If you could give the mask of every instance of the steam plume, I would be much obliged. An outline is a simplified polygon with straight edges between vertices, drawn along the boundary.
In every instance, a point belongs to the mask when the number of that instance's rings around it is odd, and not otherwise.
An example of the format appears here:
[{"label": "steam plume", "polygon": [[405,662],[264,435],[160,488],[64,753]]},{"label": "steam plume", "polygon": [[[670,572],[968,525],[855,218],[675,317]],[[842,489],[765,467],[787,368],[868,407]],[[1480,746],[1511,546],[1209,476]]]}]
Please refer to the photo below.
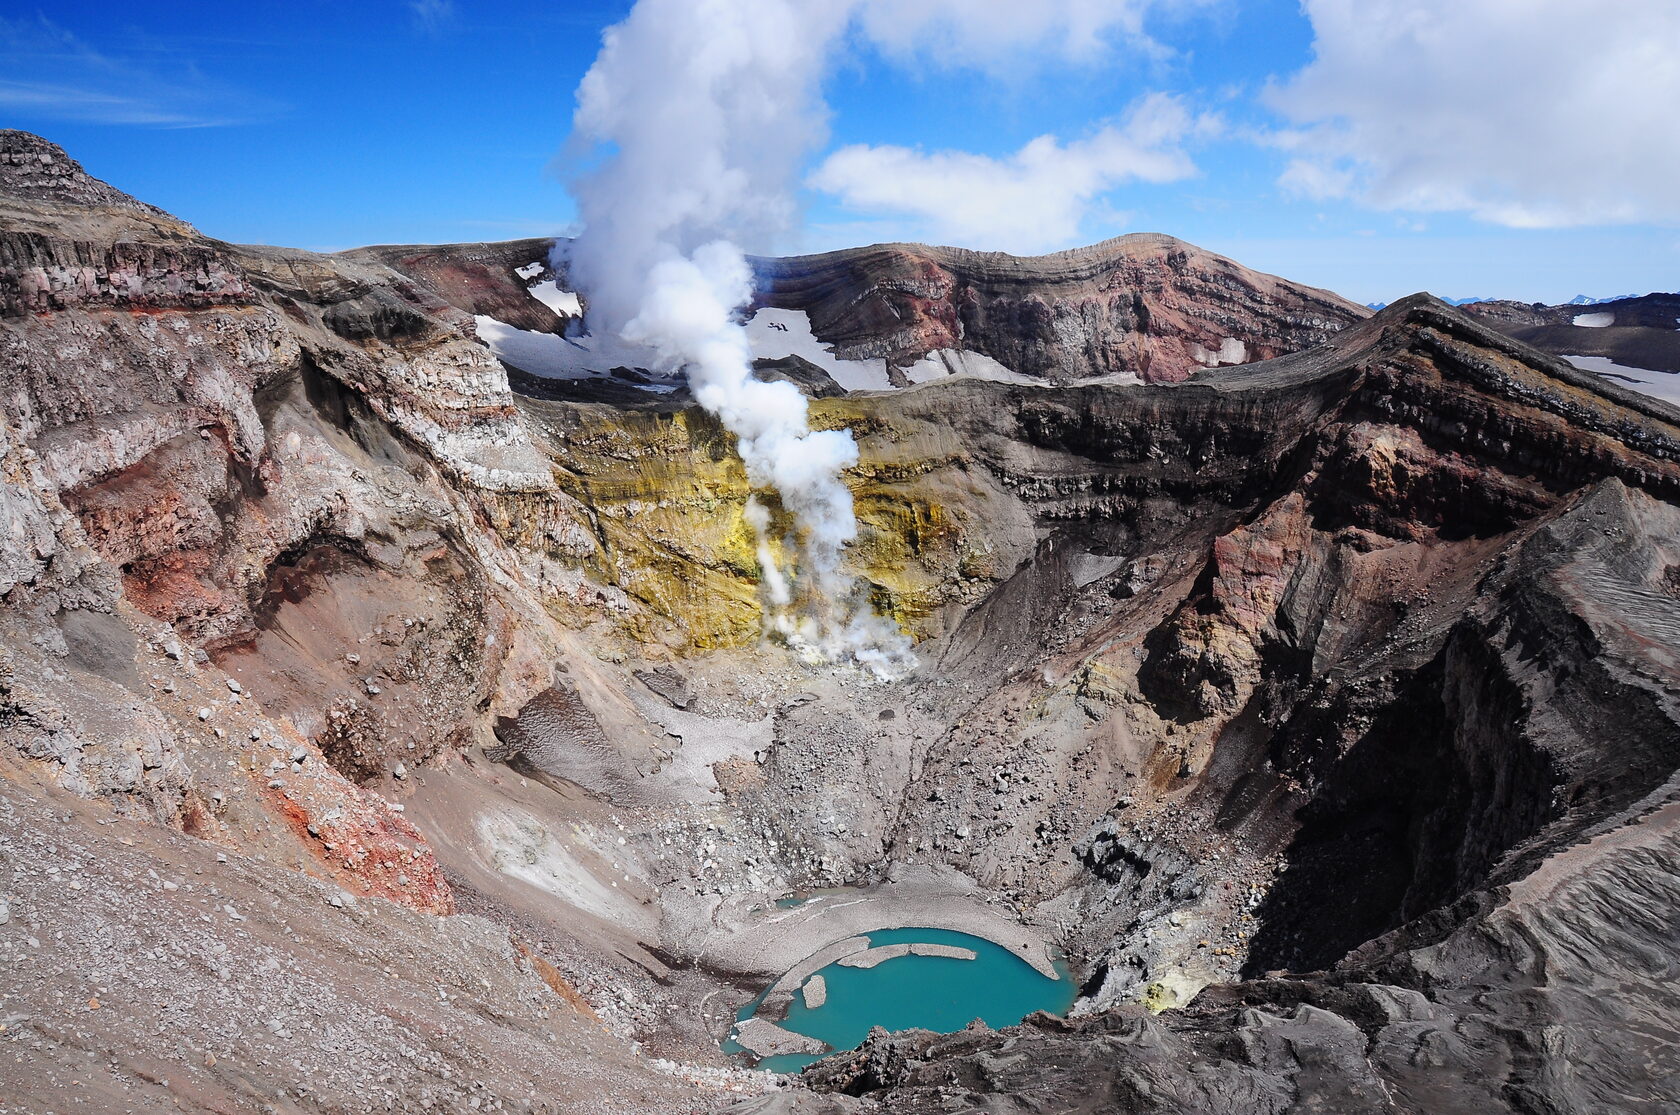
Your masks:
[{"label": "steam plume", "polygon": [[793,177],[824,131],[817,92],[825,46],[844,25],[843,9],[787,0],[643,0],[604,37],[603,50],[579,89],[576,131],[614,149],[576,189],[584,231],[571,248],[570,272],[588,296],[592,330],[610,330],[655,349],[666,366],[686,368],[696,400],[734,433],[752,486],[775,491],[794,524],[790,547],[798,554],[792,581],[774,560],[769,509],[755,498],[746,509],[763,572],[769,625],[809,658],[829,661],[851,659],[889,675],[913,664],[906,639],[859,600],[856,584],[842,570],[842,549],[856,536],[856,518],[840,473],[858,459],[850,432],[811,430],[805,397],[791,384],[754,379],[750,344],[737,316],[752,297],[751,272],[736,241],[768,247],[793,221]]},{"label": "steam plume", "polygon": [[907,640],[858,600],[857,585],[842,569],[843,550],[857,533],[852,501],[839,476],[857,458],[849,432],[810,430],[805,399],[790,383],[762,383],[752,377],[750,346],[737,316],[752,296],[750,272],[740,249],[772,251],[795,219],[795,181],[808,156],[826,140],[827,110],[819,95],[827,58],[850,35],[898,61],[991,68],[1025,51],[1088,59],[1115,38],[1148,46],[1142,19],[1154,7],[1192,7],[1211,0],[1043,0],[1025,7],[1014,0],[638,0],[625,20],[606,32],[600,54],[578,90],[575,135],[600,146],[605,158],[575,186],[584,231],[570,249],[570,274],[589,297],[590,326],[653,347],[668,368],[686,367],[696,398],[735,434],[752,484],[775,492],[793,521],[793,538],[778,540],[797,556],[795,569],[777,568],[769,508],[755,499],[746,508],[764,570],[766,612],[771,627],[813,658],[855,660],[888,674],[911,663]]}]

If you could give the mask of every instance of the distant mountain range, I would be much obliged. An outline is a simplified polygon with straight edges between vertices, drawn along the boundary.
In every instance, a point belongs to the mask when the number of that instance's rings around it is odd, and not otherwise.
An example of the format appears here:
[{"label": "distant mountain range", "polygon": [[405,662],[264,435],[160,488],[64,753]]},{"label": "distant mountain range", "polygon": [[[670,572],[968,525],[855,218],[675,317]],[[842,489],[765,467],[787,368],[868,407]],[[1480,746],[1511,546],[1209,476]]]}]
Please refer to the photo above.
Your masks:
[{"label": "distant mountain range", "polygon": [[1631,293],[1605,298],[1594,298],[1584,295],[1578,295],[1564,304],[1573,306],[1588,305],[1598,305],[1637,298],[1641,296]]},{"label": "distant mountain range", "polygon": [[[1641,297],[1632,293],[1595,299],[1582,293],[1559,305],[1574,306],[1599,305]],[[1503,300],[1489,297],[1476,297],[1458,298],[1446,297],[1441,299],[1452,306],[1462,306],[1470,304]],[[1389,303],[1367,303],[1367,307],[1376,312],[1386,307]]]}]

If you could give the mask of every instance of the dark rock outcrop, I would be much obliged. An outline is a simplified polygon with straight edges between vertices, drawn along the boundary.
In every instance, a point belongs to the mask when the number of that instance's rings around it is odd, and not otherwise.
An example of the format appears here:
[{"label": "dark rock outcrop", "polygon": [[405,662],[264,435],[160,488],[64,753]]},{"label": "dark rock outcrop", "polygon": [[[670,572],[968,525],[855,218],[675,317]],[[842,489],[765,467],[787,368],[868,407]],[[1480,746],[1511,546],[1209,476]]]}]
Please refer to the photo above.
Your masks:
[{"label": "dark rock outcrop", "polygon": [[0,191],[12,198],[42,204],[132,211],[150,217],[169,218],[163,210],[143,202],[90,175],[61,148],[37,135],[19,130],[3,129],[0,133]]},{"label": "dark rock outcrop", "polygon": [[810,398],[832,398],[846,393],[825,370],[796,355],[775,359],[762,359],[754,361],[754,373],[756,378],[767,382],[782,381],[792,383]]},{"label": "dark rock outcrop", "polygon": [[204,239],[183,222],[89,175],[57,146],[27,132],[0,129],[0,198],[7,202],[0,230],[0,317],[97,307],[151,310],[249,304],[255,299],[244,274],[229,252]]},{"label": "dark rock outcrop", "polygon": [[[340,253],[343,258],[390,267],[432,291],[449,304],[469,314],[489,316],[523,330],[560,334],[567,323],[527,292],[528,285],[541,277],[554,277],[547,264],[555,241],[544,237],[501,242],[439,246],[373,246]],[[544,269],[524,279],[516,271],[535,263]]]}]

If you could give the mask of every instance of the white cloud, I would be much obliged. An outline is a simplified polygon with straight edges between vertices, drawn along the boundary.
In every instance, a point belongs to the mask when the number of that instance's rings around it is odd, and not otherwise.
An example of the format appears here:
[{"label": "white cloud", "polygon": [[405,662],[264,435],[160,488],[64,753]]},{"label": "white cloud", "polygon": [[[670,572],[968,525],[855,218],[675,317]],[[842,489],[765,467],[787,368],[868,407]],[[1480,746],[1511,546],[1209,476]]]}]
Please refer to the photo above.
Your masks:
[{"label": "white cloud", "polygon": [[1194,118],[1178,98],[1156,93],[1138,103],[1121,124],[1106,126],[1088,137],[1063,144],[1052,136],[1042,136],[1001,159],[959,151],[926,152],[899,146],[850,145],[831,154],[809,177],[810,186],[836,196],[850,210],[873,214],[891,213],[913,219],[922,238],[963,246],[1022,253],[1052,250],[1078,243],[1089,220],[1103,208],[1105,194],[1130,181],[1161,183],[1188,178],[1196,169],[1180,144],[1190,135],[1213,127],[1208,118]]},{"label": "white cloud", "polygon": [[[574,188],[592,242],[614,247],[598,269],[588,250],[578,260],[598,318],[627,322],[639,303],[639,291],[619,291],[615,276],[644,276],[666,246],[685,252],[720,236],[753,251],[772,251],[787,243],[799,220],[795,187],[806,160],[827,140],[829,109],[822,96],[823,79],[845,56],[873,46],[901,67],[983,70],[1079,65],[1130,65],[1159,51],[1148,31],[1155,22],[1227,4],[1230,0],[1017,0],[639,0],[626,20],[605,32],[601,55],[578,89],[573,151],[614,152],[604,165],[579,177]],[[1204,126],[1171,97],[1147,98],[1124,123],[1066,143],[1048,135],[1005,157],[867,147],[842,149],[825,161],[812,180],[879,228],[883,213],[919,218],[941,238],[1025,250],[1067,245],[1104,205],[1104,193],[1128,181],[1168,182],[1194,172],[1179,143],[1184,133]],[[890,166],[894,181],[869,181],[872,171]],[[899,236],[922,233],[900,222]]]},{"label": "white cloud", "polygon": [[890,55],[972,67],[1016,69],[1049,60],[1098,61],[1119,45],[1135,53],[1165,54],[1169,51],[1147,33],[1145,25],[1149,18],[1220,5],[1228,0],[1042,0],[1026,5],[1017,0],[854,0],[857,25],[864,37]]},{"label": "white cloud", "polygon": [[1303,0],[1315,33],[1314,62],[1267,93],[1267,100],[1296,126],[1274,140],[1293,155],[1281,181],[1286,188],[1313,199],[1349,198],[1383,209],[1468,212],[1481,219],[1518,228],[1652,221],[1672,223],[1680,212],[1680,8],[1677,0],[1618,0],[1613,5],[1564,0]]}]

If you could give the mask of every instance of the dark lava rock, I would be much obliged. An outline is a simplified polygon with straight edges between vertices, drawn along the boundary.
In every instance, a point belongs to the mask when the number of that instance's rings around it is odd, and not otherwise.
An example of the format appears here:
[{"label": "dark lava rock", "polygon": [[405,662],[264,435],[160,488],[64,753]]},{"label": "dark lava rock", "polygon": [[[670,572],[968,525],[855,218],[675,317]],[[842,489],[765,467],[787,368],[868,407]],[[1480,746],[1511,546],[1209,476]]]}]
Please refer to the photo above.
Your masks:
[{"label": "dark lava rock", "polygon": [[767,382],[783,381],[792,383],[810,398],[829,398],[843,395],[847,392],[823,369],[798,356],[791,355],[775,359],[759,359],[754,362],[754,378]]}]

